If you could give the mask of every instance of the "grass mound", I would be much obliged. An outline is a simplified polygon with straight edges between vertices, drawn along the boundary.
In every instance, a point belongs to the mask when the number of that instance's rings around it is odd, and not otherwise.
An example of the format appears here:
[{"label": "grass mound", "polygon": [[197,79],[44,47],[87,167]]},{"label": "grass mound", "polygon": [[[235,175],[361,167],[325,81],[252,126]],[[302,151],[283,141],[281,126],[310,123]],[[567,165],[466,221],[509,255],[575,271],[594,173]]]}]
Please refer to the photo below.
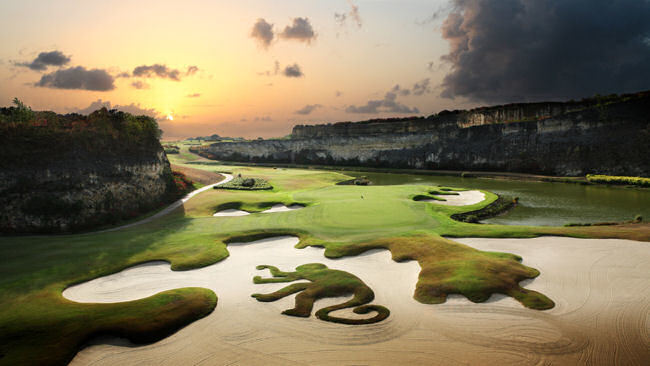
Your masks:
[{"label": "grass mound", "polygon": [[518,202],[518,198],[503,197],[499,196],[497,199],[488,205],[478,210],[460,213],[451,215],[451,218],[458,221],[469,223],[477,223],[481,220],[501,215],[515,207]]},{"label": "grass mound", "polygon": [[229,182],[213,187],[216,189],[243,190],[270,190],[274,188],[263,178],[247,178],[239,176],[241,177],[236,177]]},{"label": "grass mound", "polygon": [[413,200],[416,201],[437,200],[435,201],[446,201],[445,199],[438,197],[434,196],[426,195],[419,194],[412,197]]},{"label": "grass mound", "polygon": [[[387,308],[377,305],[368,305],[374,298],[374,292],[359,278],[348,272],[330,269],[326,265],[318,263],[304,264],[297,267],[295,272],[282,272],[276,267],[268,265],[257,266],[257,270],[269,269],[273,277],[264,279],[257,275],[253,280],[255,284],[288,282],[308,279],[309,283],[302,282],[293,284],[269,294],[252,294],[259,301],[266,302],[275,301],[290,295],[298,293],[295,299],[295,307],[281,312],[286,315],[301,317],[310,317],[315,300],[330,297],[338,297],[348,295],[355,295],[352,299],[343,303],[323,308],[316,312],[316,316],[322,320],[337,323],[355,325],[376,323],[387,318],[390,313]],[[355,314],[366,314],[373,311],[377,313],[374,317],[363,319],[352,319],[330,316],[328,313],[346,308],[354,308]]]},{"label": "grass mound", "polygon": [[381,248],[390,250],[395,261],[417,260],[421,269],[414,297],[417,301],[427,304],[435,304],[444,303],[449,294],[461,294],[473,302],[485,302],[494,292],[513,297],[523,305],[531,309],[544,310],[554,307],[554,302],[541,293],[520,287],[519,282],[526,279],[531,279],[539,276],[539,271],[521,264],[521,257],[508,253],[486,252],[434,235],[419,235],[415,236],[387,238],[347,245],[325,245],[325,255],[330,258],[358,255],[369,250]]},{"label": "grass mound", "polygon": [[[214,310],[217,304],[217,297],[212,291],[202,288],[183,288],[164,292],[140,300],[111,304],[81,304],[65,300],[59,295],[50,294],[46,296],[33,298],[25,302],[22,307],[14,309],[13,316],[10,322],[4,324],[0,335],[1,353],[5,354],[0,360],[2,364],[11,365],[25,364],[34,365],[62,365],[70,361],[82,345],[95,336],[106,335],[126,338],[135,343],[151,343],[167,337],[192,322],[208,315]],[[45,313],[34,309],[49,309]]]}]

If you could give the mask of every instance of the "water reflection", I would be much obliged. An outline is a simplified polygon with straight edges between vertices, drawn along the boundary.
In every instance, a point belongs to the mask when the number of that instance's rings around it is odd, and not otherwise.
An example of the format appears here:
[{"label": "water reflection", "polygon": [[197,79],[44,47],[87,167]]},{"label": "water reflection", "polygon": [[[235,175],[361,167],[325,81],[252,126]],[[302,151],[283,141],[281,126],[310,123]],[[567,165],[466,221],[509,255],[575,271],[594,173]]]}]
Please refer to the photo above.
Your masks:
[{"label": "water reflection", "polygon": [[646,219],[650,218],[650,190],[600,186],[585,186],[577,184],[515,181],[497,179],[398,174],[344,171],[343,173],[357,177],[364,175],[376,185],[415,184],[426,184],[487,190],[499,194],[519,198],[519,206],[507,214],[484,221],[488,223],[515,225],[529,225],[560,226],[570,222],[589,223],[611,221],[624,221],[631,220],[637,215],[641,215]]}]

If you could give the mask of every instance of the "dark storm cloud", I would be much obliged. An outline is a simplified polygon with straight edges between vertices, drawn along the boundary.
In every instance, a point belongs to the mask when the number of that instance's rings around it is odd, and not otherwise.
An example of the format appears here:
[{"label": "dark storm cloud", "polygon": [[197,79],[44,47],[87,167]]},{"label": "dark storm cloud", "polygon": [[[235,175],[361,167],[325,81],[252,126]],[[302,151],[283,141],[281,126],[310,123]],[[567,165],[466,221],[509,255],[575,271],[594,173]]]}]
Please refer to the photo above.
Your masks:
[{"label": "dark storm cloud", "polygon": [[110,101],[102,101],[102,99],[98,99],[85,108],[79,108],[70,110],[70,111],[86,115],[104,107],[108,109],[116,109],[121,111],[130,113],[134,115],[146,115],[154,118],[158,117],[160,113],[153,108],[149,109],[140,107],[140,105],[132,103],[128,105],[112,105]]},{"label": "dark storm cloud", "polygon": [[40,81],[34,84],[35,86],[59,89],[78,89],[96,91],[107,91],[115,88],[114,79],[106,70],[100,69],[87,69],[81,66],[62,69],[43,75]]},{"label": "dark storm cloud", "polygon": [[275,37],[273,29],[273,24],[268,23],[265,19],[259,18],[253,26],[250,36],[258,41],[261,46],[268,48]]},{"label": "dark storm cloud", "polygon": [[348,113],[373,114],[384,113],[416,113],[414,114],[420,113],[417,107],[411,108],[397,101],[398,91],[401,90],[397,84],[396,86],[386,93],[383,99],[379,100],[370,100],[365,105],[357,106],[352,105],[347,107],[345,111]]},{"label": "dark storm cloud", "polygon": [[286,26],[279,36],[285,39],[295,40],[304,42],[309,43],[316,38],[316,34],[308,18],[295,17],[291,25]]},{"label": "dark storm cloud", "polygon": [[309,105],[306,105],[302,108],[294,112],[295,114],[304,115],[308,115],[312,113],[315,110],[322,107],[322,105],[318,104],[313,104]]},{"label": "dark storm cloud", "polygon": [[547,99],[566,99],[592,95],[648,89],[650,81],[650,0],[549,0],[545,1],[525,0],[453,0],[454,8],[442,25],[442,35],[450,43],[450,52],[441,59],[451,64],[451,70],[442,82],[442,96],[452,98],[459,96],[479,101],[502,102]]},{"label": "dark storm cloud", "polygon": [[296,78],[304,76],[303,72],[298,64],[295,64],[291,65],[287,65],[283,71],[283,75],[287,77],[294,77]]},{"label": "dark storm cloud", "polygon": [[50,52],[41,52],[32,62],[26,63],[16,63],[17,66],[24,66],[36,71],[41,71],[46,70],[48,66],[63,66],[69,63],[71,59],[59,51],[52,51]]}]

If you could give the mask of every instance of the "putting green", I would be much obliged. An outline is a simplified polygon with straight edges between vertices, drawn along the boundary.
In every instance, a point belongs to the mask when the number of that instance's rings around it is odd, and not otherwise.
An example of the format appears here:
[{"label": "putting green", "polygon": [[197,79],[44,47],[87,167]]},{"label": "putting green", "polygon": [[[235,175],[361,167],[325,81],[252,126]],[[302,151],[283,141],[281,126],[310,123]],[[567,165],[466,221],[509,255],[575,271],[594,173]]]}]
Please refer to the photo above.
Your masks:
[{"label": "putting green", "polygon": [[[473,301],[483,301],[493,293],[501,293],[515,298],[528,308],[545,309],[554,305],[545,296],[519,287],[519,280],[538,276],[537,270],[521,265],[519,257],[513,254],[483,252],[441,237],[530,237],[542,235],[560,235],[650,240],[647,224],[610,227],[586,227],[564,228],[466,224],[449,219],[452,214],[479,209],[498,198],[485,190],[486,201],[469,206],[456,207],[413,201],[414,196],[427,194],[442,187],[412,185],[394,186],[338,186],[334,183],[352,178],[339,173],[305,169],[279,169],[195,164],[191,167],[215,171],[225,171],[266,179],[274,188],[268,191],[243,191],[209,190],[194,197],[182,207],[154,221],[112,232],[57,236],[0,237],[0,304],[0,364],[59,364],[68,361],[90,337],[105,333],[127,336],[136,341],[159,339],[182,326],[210,313],[216,305],[216,295],[206,289],[180,289],[170,295],[165,293],[132,302],[100,305],[74,303],[63,298],[61,293],[67,286],[117,272],[132,265],[153,260],[170,261],[173,270],[196,268],[219,262],[228,256],[227,244],[285,234],[298,235],[301,240],[299,246],[323,246],[330,257],[356,255],[376,247],[390,250],[395,260],[417,259],[422,269],[414,298],[425,303],[441,303],[449,293],[463,294]],[[240,217],[213,217],[220,207],[235,206],[254,214]],[[280,203],[288,206],[296,202],[306,207],[299,210],[269,214],[258,213]]]}]

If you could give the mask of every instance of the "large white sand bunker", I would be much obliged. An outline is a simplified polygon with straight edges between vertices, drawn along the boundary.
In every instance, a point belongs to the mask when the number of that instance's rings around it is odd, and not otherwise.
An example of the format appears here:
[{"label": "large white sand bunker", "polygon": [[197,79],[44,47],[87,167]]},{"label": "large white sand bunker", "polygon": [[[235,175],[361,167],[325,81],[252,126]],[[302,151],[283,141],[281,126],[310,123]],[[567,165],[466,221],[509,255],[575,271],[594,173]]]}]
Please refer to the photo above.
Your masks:
[{"label": "large white sand bunker", "polygon": [[442,205],[453,206],[461,206],[472,205],[481,202],[485,199],[485,194],[478,190],[470,190],[468,191],[454,191],[458,195],[438,195],[436,196],[445,200],[445,201],[430,199],[421,200],[420,202],[428,202]]},{"label": "large white sand bunker", "polygon": [[[474,304],[459,296],[451,296],[444,305],[423,305],[412,299],[419,268],[416,262],[398,263],[391,261],[389,251],[373,251],[359,256],[335,260],[324,259],[322,249],[310,248],[299,250],[293,248],[297,238],[281,237],[248,244],[229,245],[230,257],[218,264],[192,271],[172,272],[164,261],[138,266],[66,289],[64,296],[74,301],[91,302],[113,302],[145,297],[160,291],[183,286],[198,286],[213,289],[219,296],[218,306],[210,316],[193,323],[171,336],[156,343],[139,347],[124,347],[124,343],[96,344],[83,349],[73,361],[73,365],[153,364],[268,365],[330,365],[353,364],[391,365],[400,364],[429,365],[474,364],[525,365],[552,364],[605,364],[644,365],[650,357],[649,331],[650,299],[650,249],[647,243],[622,240],[595,240],[549,237],[530,239],[454,239],[482,250],[511,252],[521,255],[524,263],[541,271],[539,278],[525,283],[525,287],[542,292],[556,302],[556,307],[547,311],[528,310],[509,297],[494,295],[486,303]],[[353,326],[323,322],[313,317],[306,319],[283,316],[280,312],[293,306],[293,297],[270,303],[261,303],[250,297],[253,292],[266,293],[285,287],[287,283],[256,285],[251,282],[254,275],[269,276],[268,271],[255,271],[257,264],[272,264],[288,272],[299,264],[318,262],[356,274],[376,292],[375,304],[387,306],[391,312],[390,318],[376,324]],[[316,302],[315,310],[344,299],[329,299]]]},{"label": "large white sand bunker", "polygon": [[[117,273],[67,288],[63,293],[64,297],[73,301],[85,303],[110,303],[134,300],[150,296],[159,292],[182,287],[203,287],[215,291],[219,298],[217,309],[209,318],[216,317],[210,333],[198,336],[210,338],[215,330],[222,336],[231,336],[246,329],[246,333],[259,327],[274,328],[282,333],[301,333],[306,337],[322,343],[349,344],[375,342],[386,340],[403,333],[416,324],[416,318],[411,317],[409,308],[400,303],[409,302],[419,305],[411,299],[420,269],[416,262],[401,264],[392,261],[390,252],[382,250],[374,250],[363,255],[345,260],[331,260],[323,257],[323,249],[312,248],[294,249],[299,239],[285,236],[248,243],[234,243],[228,245],[230,256],[222,262],[199,269],[186,271],[171,271],[169,263],[157,261],[131,267]],[[281,315],[282,311],[293,307],[295,295],[270,303],[259,302],[250,296],[254,293],[269,293],[284,287],[291,283],[253,284],[253,276],[271,277],[268,270],[256,270],[256,266],[262,264],[273,265],[284,271],[294,271],[297,266],[309,263],[323,263],[330,268],[347,271],[359,277],[375,291],[376,299],[371,303],[382,305],[389,302],[396,303],[389,307],[391,314],[387,320],[366,327],[364,331],[352,331],[350,326],[325,322],[314,318],[315,310],[346,301],[351,297],[322,299],[316,302],[311,318],[305,319]],[[352,308],[330,313],[334,316],[353,318],[372,318],[374,313],[360,315],[353,313]],[[413,321],[396,320],[405,317]],[[220,331],[215,328],[226,327]]]},{"label": "large white sand bunker", "polygon": [[250,214],[249,212],[241,210],[233,209],[228,209],[217,212],[212,216],[219,217],[232,217],[245,216]]},{"label": "large white sand bunker", "polygon": [[298,204],[294,204],[287,206],[283,204],[276,204],[271,207],[271,208],[261,212],[264,213],[285,212],[301,209],[305,207],[303,206]]}]

